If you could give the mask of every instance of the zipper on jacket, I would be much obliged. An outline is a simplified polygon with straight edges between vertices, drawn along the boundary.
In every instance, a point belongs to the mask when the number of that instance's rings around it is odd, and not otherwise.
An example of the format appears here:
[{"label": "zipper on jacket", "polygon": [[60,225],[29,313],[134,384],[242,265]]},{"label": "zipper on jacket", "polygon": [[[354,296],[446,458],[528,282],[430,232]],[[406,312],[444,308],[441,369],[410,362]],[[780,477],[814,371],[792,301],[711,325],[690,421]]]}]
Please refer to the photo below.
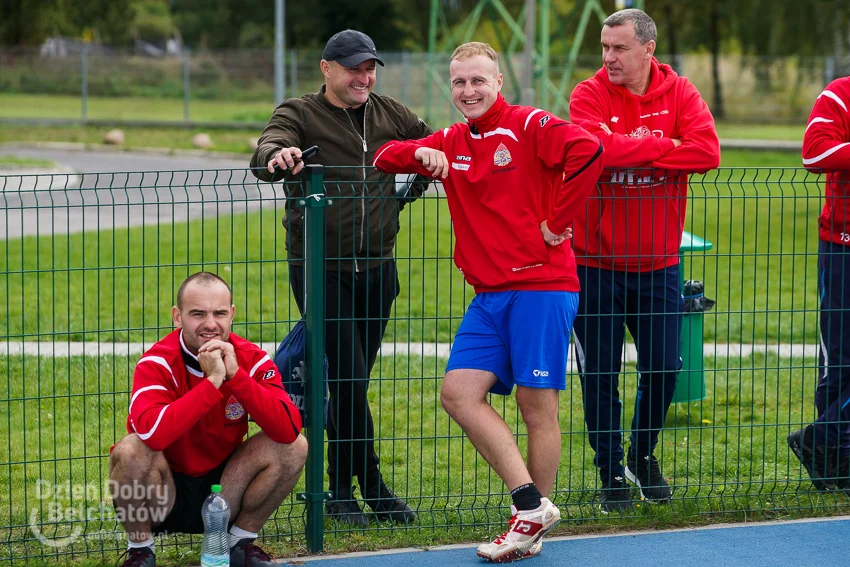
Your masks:
[{"label": "zipper on jacket", "polygon": [[[357,131],[350,114],[346,111],[345,113],[348,118],[354,132],[361,141],[363,146],[362,167],[361,167],[363,183],[363,188],[361,202],[361,215],[360,238],[359,246],[357,246],[356,252],[362,252],[364,236],[364,229],[366,213],[365,207],[366,191],[366,157],[368,150],[366,135],[366,129],[367,117],[369,106],[368,100],[365,104],[363,124],[363,137]],[[354,258],[355,268],[355,272],[359,272],[356,254]]]}]

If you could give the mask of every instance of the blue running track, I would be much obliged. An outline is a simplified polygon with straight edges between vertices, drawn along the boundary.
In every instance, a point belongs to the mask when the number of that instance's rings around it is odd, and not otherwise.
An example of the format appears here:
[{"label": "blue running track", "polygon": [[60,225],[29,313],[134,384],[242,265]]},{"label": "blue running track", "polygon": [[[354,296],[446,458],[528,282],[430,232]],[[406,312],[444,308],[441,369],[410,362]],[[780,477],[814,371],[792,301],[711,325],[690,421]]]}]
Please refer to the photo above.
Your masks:
[{"label": "blue running track", "polygon": [[[545,539],[541,556],[519,562],[522,567],[636,565],[648,567],[773,567],[782,566],[805,567],[850,567],[850,517],[769,523],[725,525],[702,528],[596,536],[573,536]],[[310,567],[383,567],[404,566],[429,567],[482,566],[491,565],[476,557],[474,545],[458,545],[419,550],[406,550],[284,560],[283,565],[306,565]]]}]

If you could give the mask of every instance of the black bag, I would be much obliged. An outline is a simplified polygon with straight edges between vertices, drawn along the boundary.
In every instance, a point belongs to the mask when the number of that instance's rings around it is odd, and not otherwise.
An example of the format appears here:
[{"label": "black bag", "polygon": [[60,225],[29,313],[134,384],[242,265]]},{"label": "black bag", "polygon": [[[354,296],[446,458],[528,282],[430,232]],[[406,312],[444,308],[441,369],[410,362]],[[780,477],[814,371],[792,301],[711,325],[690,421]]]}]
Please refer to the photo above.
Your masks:
[{"label": "black bag", "polygon": [[[306,405],[306,371],[305,358],[306,330],[303,318],[296,324],[280,344],[275,355],[275,363],[281,374],[283,385],[293,402],[300,411],[303,426],[307,426]],[[323,391],[324,422],[327,422],[328,398],[328,360],[325,354],[323,373],[324,378]]]}]

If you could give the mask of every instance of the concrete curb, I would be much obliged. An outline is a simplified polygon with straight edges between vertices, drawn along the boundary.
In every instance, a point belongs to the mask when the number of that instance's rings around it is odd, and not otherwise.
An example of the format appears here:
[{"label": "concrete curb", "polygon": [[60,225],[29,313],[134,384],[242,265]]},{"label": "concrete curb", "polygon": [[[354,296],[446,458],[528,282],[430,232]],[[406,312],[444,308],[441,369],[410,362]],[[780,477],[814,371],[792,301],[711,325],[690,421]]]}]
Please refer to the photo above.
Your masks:
[{"label": "concrete curb", "polygon": [[0,166],[0,193],[7,191],[16,193],[56,189],[76,189],[81,181],[81,175],[77,175],[75,169],[65,166],[58,165],[54,168],[28,168],[24,167],[12,169],[4,169]]},{"label": "concrete curb", "polygon": [[[205,157],[225,157],[233,159],[243,159],[252,154],[250,152],[240,153],[203,150],[194,150],[148,147],[134,147],[112,146],[101,144],[91,144],[67,142],[2,142],[0,147],[42,148],[47,149],[75,151],[101,151],[142,153],[163,155]],[[760,151],[783,151],[800,153],[802,149],[802,142],[790,140],[731,139],[720,139],[721,149],[738,149]]]},{"label": "concrete curb", "polygon": [[[58,358],[73,356],[101,357],[106,356],[139,356],[153,343],[127,342],[76,342],[0,341],[0,355]],[[818,356],[818,344],[732,344],[708,343],[703,346],[703,356],[707,358],[722,359],[747,358],[756,354],[775,355],[782,359],[812,359]],[[451,347],[451,343],[401,343],[383,342],[379,352],[380,356],[414,356],[448,358]],[[623,361],[628,363],[637,361],[637,354],[634,344],[627,344],[624,349]],[[278,343],[265,342],[258,345],[272,356],[276,352]],[[569,368],[574,368],[573,350],[571,348],[568,362]]]}]

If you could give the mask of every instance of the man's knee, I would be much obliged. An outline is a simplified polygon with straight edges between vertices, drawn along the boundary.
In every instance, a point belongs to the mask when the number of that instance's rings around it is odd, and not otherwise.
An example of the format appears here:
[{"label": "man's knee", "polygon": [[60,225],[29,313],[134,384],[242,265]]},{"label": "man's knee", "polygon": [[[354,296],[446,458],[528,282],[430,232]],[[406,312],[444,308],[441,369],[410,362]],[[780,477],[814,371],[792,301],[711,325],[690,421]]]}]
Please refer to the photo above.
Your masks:
[{"label": "man's knee", "polygon": [[300,473],[305,464],[308,453],[308,443],[306,439],[303,435],[299,435],[292,444],[281,446],[284,448],[282,458],[284,463],[288,468],[297,470]]},{"label": "man's knee", "polygon": [[443,408],[451,417],[455,418],[462,410],[463,406],[466,402],[466,398],[458,380],[444,380],[440,393],[440,401]]},{"label": "man's knee", "polygon": [[133,433],[126,436],[115,445],[110,455],[110,472],[117,467],[125,468],[128,466],[135,468],[150,468],[159,453],[152,450],[141,440],[137,434]]},{"label": "man's knee", "polygon": [[558,391],[551,389],[521,388],[517,388],[517,403],[520,409],[523,420],[528,430],[539,430],[559,427],[558,410]]}]

